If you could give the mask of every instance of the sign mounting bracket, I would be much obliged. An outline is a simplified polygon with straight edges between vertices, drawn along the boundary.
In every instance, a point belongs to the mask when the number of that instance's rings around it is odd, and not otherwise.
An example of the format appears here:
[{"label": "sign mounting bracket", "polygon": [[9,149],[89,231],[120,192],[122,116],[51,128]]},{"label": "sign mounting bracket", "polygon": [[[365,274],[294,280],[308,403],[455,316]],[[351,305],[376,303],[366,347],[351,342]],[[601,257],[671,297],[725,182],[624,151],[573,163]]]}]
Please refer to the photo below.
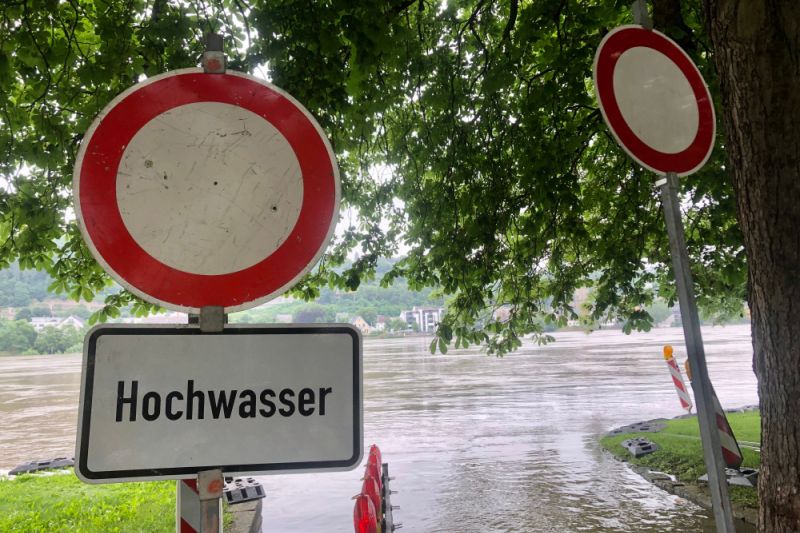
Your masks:
[{"label": "sign mounting bracket", "polygon": [[649,30],[653,30],[653,22],[649,15],[646,0],[635,0],[631,7],[633,18],[635,23]]},{"label": "sign mounting bracket", "polygon": [[199,321],[200,330],[204,332],[219,332],[223,331],[225,323],[227,323],[227,314],[225,314],[222,306],[205,306],[200,309]]},{"label": "sign mounting bracket", "polygon": [[204,37],[206,48],[201,61],[204,72],[212,74],[224,74],[226,70],[226,60],[223,47],[223,37],[213,32],[208,32]]}]

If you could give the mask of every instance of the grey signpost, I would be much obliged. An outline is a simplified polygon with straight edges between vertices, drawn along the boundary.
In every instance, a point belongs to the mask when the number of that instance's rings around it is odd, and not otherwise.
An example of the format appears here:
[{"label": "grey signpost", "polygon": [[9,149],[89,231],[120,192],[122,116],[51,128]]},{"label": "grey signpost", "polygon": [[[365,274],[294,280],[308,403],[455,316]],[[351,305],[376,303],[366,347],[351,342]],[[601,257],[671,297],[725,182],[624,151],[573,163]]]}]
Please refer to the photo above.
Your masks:
[{"label": "grey signpost", "polygon": [[[198,524],[200,529],[198,533],[218,533],[222,531],[222,501],[224,481],[223,475],[220,469],[199,472],[196,480],[197,496],[200,502],[199,508],[200,514]],[[225,60],[222,36],[212,32],[205,35],[206,47],[202,60],[202,64],[205,74],[220,74],[225,72]],[[204,306],[196,317],[197,322],[201,330],[207,332],[222,332],[227,321],[227,317],[222,306]],[[176,502],[176,533],[181,533],[181,517],[190,512],[190,509],[184,507],[187,503],[187,499],[179,498],[182,493],[190,498],[194,498],[195,494],[186,487],[183,480],[177,480],[176,485],[176,492],[179,496]],[[193,322],[195,317],[190,315],[189,323]]]},{"label": "grey signpost", "polygon": [[695,377],[692,381],[704,454],[717,529],[720,533],[735,532],[711,387],[704,351],[678,196],[679,178],[697,171],[707,160],[713,147],[715,131],[715,117],[710,95],[701,75],[689,56],[673,41],[653,29],[645,0],[637,0],[631,5],[636,26],[617,27],[606,35],[598,48],[593,69],[595,88],[603,117],[622,148],[642,166],[662,176],[657,182],[664,212],[688,358]]},{"label": "grey signpost", "polygon": [[688,357],[694,377],[691,382],[697,407],[697,413],[703,447],[704,459],[708,474],[708,485],[711,492],[714,513],[718,531],[722,533],[729,533],[735,531],[725,472],[725,463],[722,455],[720,438],[718,432],[711,385],[705,358],[699,319],[680,209],[677,193],[678,185],[678,175],[671,172],[655,183],[660,190],[678,296],[682,324]]},{"label": "grey signpost", "polygon": [[[197,493],[189,487],[184,480],[176,480],[176,533],[181,533],[181,518],[198,511],[196,524],[199,528],[198,533],[218,533],[222,531],[222,500],[224,483],[223,472],[219,469],[198,472],[196,480]],[[228,317],[221,306],[207,306],[200,309],[199,315],[189,315],[189,324],[196,323],[202,332],[222,332],[227,321]],[[207,54],[204,58],[204,65],[207,61],[209,52],[222,51],[221,38],[211,33],[207,38]],[[220,60],[224,66],[224,56]]]}]

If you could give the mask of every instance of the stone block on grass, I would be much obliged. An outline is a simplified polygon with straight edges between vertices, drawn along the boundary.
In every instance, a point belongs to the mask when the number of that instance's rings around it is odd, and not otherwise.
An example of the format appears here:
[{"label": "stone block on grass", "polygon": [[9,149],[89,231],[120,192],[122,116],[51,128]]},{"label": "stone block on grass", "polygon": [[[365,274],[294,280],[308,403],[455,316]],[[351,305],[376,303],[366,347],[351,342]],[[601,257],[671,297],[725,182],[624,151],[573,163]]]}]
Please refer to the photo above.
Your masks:
[{"label": "stone block on grass", "polygon": [[643,438],[635,438],[631,439],[627,439],[620,444],[625,448],[635,457],[640,457],[654,452],[659,449],[658,444]]}]

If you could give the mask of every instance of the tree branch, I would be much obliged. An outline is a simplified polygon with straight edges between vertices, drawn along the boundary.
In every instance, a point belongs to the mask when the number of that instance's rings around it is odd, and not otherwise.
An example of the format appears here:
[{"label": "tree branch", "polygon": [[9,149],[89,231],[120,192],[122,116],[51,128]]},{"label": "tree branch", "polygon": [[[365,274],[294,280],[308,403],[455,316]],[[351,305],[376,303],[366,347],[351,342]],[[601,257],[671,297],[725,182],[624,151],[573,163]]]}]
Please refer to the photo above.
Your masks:
[{"label": "tree branch", "polygon": [[653,0],[653,24],[655,28],[663,32],[678,43],[684,50],[690,53],[696,51],[696,46],[693,33],[682,17],[680,0]]},{"label": "tree branch", "polygon": [[502,41],[506,42],[510,39],[510,35],[514,28],[516,21],[518,13],[518,0],[513,0],[511,4],[510,9],[509,18],[505,27],[503,31]]}]

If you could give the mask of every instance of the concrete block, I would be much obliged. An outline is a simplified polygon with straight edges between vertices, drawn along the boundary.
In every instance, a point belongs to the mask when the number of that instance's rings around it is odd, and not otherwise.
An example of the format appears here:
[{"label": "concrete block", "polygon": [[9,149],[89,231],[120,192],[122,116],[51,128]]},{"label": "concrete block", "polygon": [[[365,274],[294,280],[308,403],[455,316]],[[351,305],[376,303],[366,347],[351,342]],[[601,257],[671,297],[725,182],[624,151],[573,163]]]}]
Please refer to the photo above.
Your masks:
[{"label": "concrete block", "polygon": [[652,433],[659,432],[666,427],[666,419],[657,419],[655,420],[639,422],[617,428],[607,433],[607,436],[613,436],[628,433],[635,433],[639,432]]},{"label": "concrete block", "polygon": [[227,477],[223,493],[226,502],[230,505],[265,498],[265,492],[262,485],[253,478],[234,478],[229,482]]},{"label": "concrete block", "polygon": [[[725,472],[728,485],[741,486],[755,488],[757,487],[758,471],[757,469],[744,468],[738,469],[726,468]],[[706,483],[708,482],[708,474],[704,474],[698,478],[698,481]]]},{"label": "concrete block", "polygon": [[627,449],[634,457],[640,457],[654,452],[659,449],[658,445],[644,438],[636,438],[632,439],[627,439],[620,444]]},{"label": "concrete block", "polygon": [[43,470],[63,468],[74,466],[74,458],[59,457],[55,459],[35,461],[20,465],[9,471],[8,475],[16,475],[35,472]]},{"label": "concrete block", "polygon": [[226,533],[261,533],[262,529],[262,504],[263,500],[259,499],[228,507],[233,519],[229,528],[226,528]]}]

